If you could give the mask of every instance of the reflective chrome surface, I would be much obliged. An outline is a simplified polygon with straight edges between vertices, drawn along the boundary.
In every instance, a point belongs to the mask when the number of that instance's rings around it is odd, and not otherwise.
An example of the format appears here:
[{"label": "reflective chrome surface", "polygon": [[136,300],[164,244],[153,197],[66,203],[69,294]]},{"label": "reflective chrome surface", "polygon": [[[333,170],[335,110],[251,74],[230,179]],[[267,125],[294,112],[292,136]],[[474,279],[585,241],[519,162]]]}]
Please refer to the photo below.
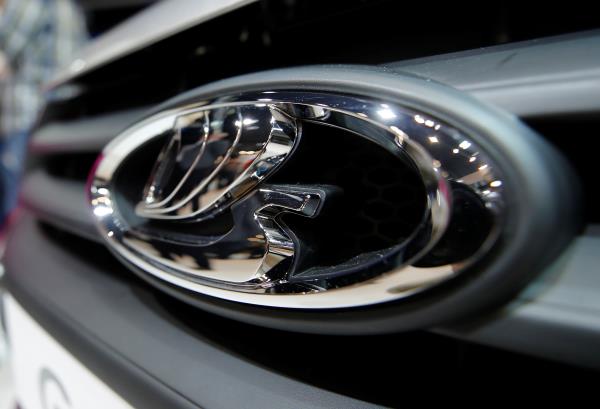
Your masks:
[{"label": "reflective chrome surface", "polygon": [[[90,200],[101,231],[113,251],[138,270],[188,290],[236,301],[284,308],[342,308],[400,299],[458,275],[485,253],[497,239],[504,215],[503,178],[498,167],[460,125],[427,113],[393,103],[355,96],[326,93],[275,90],[241,94],[192,104],[155,115],[123,133],[105,148],[90,178]],[[322,267],[316,260],[319,252],[304,235],[301,223],[286,223],[290,214],[322,221],[342,206],[347,206],[343,190],[334,185],[298,184],[295,179],[280,183],[270,182],[283,169],[303,142],[303,131],[316,124],[320,138],[326,138],[332,127],[368,141],[397,157],[397,165],[417,173],[424,197],[421,220],[408,220],[415,225],[410,234],[396,243],[349,256],[347,260]],[[142,162],[150,156],[157,159],[147,166]],[[308,159],[303,167],[319,166]]]},{"label": "reflective chrome surface", "polygon": [[227,209],[250,191],[283,161],[293,146],[296,130],[295,122],[277,109],[252,106],[231,106],[177,116],[174,124],[175,134],[168,140],[156,161],[150,179],[147,183],[143,201],[138,204],[137,212],[141,217],[168,219],[206,219],[223,209]]}]

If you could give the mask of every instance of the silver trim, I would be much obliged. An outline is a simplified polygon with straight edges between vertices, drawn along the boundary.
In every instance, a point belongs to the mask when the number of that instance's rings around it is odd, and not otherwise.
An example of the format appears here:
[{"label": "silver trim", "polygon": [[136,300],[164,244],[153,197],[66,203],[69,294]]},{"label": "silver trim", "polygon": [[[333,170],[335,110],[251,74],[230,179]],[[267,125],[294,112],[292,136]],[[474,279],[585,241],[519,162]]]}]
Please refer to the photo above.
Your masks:
[{"label": "silver trim", "polygon": [[[90,199],[102,234],[114,251],[134,267],[177,286],[196,292],[240,302],[287,308],[341,308],[378,303],[407,297],[456,276],[477,260],[492,246],[499,234],[505,206],[503,196],[503,178],[499,168],[469,135],[470,131],[435,115],[395,104],[356,96],[314,92],[273,91],[240,94],[183,106],[151,117],[119,136],[105,148],[90,181]],[[399,157],[409,157],[420,173],[427,196],[427,208],[420,225],[406,241],[386,250],[386,260],[395,267],[368,277],[360,276],[344,277],[343,284],[335,279],[321,280],[315,283],[303,282],[293,284],[285,269],[275,269],[284,259],[294,257],[294,248],[285,237],[285,227],[277,224],[277,213],[270,215],[270,219],[259,223],[266,235],[257,241],[264,247],[262,260],[257,261],[256,254],[241,259],[240,254],[227,255],[224,260],[215,255],[208,263],[208,269],[195,262],[189,263],[190,257],[158,250],[161,246],[146,229],[141,233],[127,222],[114,199],[115,193],[114,178],[122,162],[146,142],[176,131],[176,119],[189,115],[202,117],[222,109],[244,110],[250,107],[286,113],[297,121],[308,121],[351,131],[378,144]],[[431,267],[416,267],[416,263],[430,252],[446,232],[451,220],[451,182],[460,184],[479,197],[493,220],[492,228],[475,253],[453,264]],[[260,188],[259,193],[246,191],[249,199],[240,202],[239,207],[253,201],[264,204],[264,196],[268,189]],[[259,221],[266,209],[263,205],[239,210],[246,213],[252,208]],[[302,211],[308,195],[293,206],[282,206],[289,211]],[[306,191],[304,187],[297,187],[296,194]],[[270,259],[274,253],[279,257],[274,262]],[[313,216],[318,213],[310,211],[306,216]],[[223,208],[231,207],[232,201]]]},{"label": "silver trim", "polygon": [[[275,108],[248,105],[209,109],[178,115],[174,123],[175,134],[167,143],[156,161],[152,175],[146,186],[144,198],[135,209],[141,217],[172,220],[191,219],[200,220],[212,217],[223,208],[229,208],[267,177],[290,153],[297,139],[296,122]],[[165,166],[187,167],[185,174],[177,179],[171,189],[160,197],[161,185],[166,184],[171,177],[165,175]],[[196,137],[192,126],[196,123],[202,128],[197,138],[184,140],[181,133],[191,130]],[[192,164],[184,163],[191,158]],[[204,175],[198,180],[199,173]]]},{"label": "silver trim", "polygon": [[391,68],[404,73],[411,73],[452,86],[504,109],[522,118],[595,112],[600,111],[600,53],[589,51],[600,49],[600,30],[589,31],[483,48],[386,64]]},{"label": "silver trim", "polygon": [[70,81],[101,66],[197,25],[252,3],[257,0],[163,0],[137,14],[108,32],[91,42],[71,64],[58,73],[48,85],[49,89]]}]

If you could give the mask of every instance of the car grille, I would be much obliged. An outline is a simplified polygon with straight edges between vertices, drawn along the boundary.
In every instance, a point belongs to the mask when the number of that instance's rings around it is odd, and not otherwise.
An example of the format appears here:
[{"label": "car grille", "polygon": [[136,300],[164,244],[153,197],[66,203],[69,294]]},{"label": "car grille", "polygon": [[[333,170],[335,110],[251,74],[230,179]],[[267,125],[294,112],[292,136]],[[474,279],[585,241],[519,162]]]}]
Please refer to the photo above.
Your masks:
[{"label": "car grille", "polygon": [[[589,144],[599,130],[600,91],[600,54],[584,51],[600,44],[600,32],[590,32],[536,41],[504,45],[465,52],[446,53],[497,42],[496,34],[523,38],[556,33],[546,26],[546,31],[522,34],[525,23],[499,23],[503,28],[491,32],[486,28],[470,25],[451,39],[440,40],[454,29],[440,19],[430,23],[437,29],[428,35],[420,32],[412,37],[403,28],[400,34],[384,29],[389,38],[380,43],[374,32],[359,40],[352,52],[348,39],[334,36],[327,43],[327,51],[310,52],[322,43],[322,37],[308,34],[307,42],[298,42],[315,27],[325,30],[327,23],[307,17],[305,8],[299,7],[290,15],[268,2],[251,5],[163,40],[148,48],[135,52],[50,91],[48,106],[30,143],[31,154],[21,193],[23,205],[41,225],[43,238],[108,271],[128,274],[101,245],[86,198],[85,183],[94,162],[105,144],[155,106],[168,98],[199,85],[244,72],[289,65],[344,62],[385,65],[390,70],[412,73],[456,86],[487,102],[512,112],[552,143],[570,160],[584,187],[585,231],[597,229],[599,198],[593,194],[595,153]],[[475,374],[484,364],[506,369],[522,364],[531,376],[563,372],[563,367],[430,333],[348,338],[293,334],[271,330],[257,331],[249,325],[231,322],[193,310],[179,302],[155,292],[160,302],[189,329],[234,352],[267,367],[321,387],[378,403],[393,405],[399,402],[394,382],[382,374],[380,364],[397,344],[420,351],[436,351],[424,361],[422,352],[400,364],[422,377],[443,367],[446,374],[459,369]],[[349,147],[343,164],[331,171],[357,174],[366,195],[372,198],[359,211],[365,224],[358,230],[349,232],[347,246],[365,249],[372,243],[394,239],[386,229],[389,220],[382,220],[376,207],[386,207],[386,191],[397,187],[383,184],[377,172],[386,173],[385,163],[374,163],[372,168],[353,168],[353,156],[361,147]],[[352,2],[343,16],[350,23],[380,19],[386,7],[392,7],[389,2]],[[295,349],[294,358],[283,362],[260,351],[265,339]],[[341,357],[319,364],[320,351],[333,351]],[[250,334],[244,344],[231,343],[238,333]],[[195,314],[202,314],[204,324],[185,319]],[[374,358],[361,356],[363,350],[380,351]],[[365,371],[374,377],[370,380],[354,376]],[[357,357],[351,366],[343,359],[349,355]],[[266,19],[280,21],[274,25],[259,23]],[[589,27],[585,21],[576,23],[576,29]],[[292,51],[287,49],[293,40],[300,44]],[[382,50],[368,50],[375,41]],[[460,332],[439,330],[460,338]],[[413,59],[427,54],[439,54],[433,57]],[[480,34],[469,38],[469,30]],[[223,29],[238,26],[239,30]]]}]

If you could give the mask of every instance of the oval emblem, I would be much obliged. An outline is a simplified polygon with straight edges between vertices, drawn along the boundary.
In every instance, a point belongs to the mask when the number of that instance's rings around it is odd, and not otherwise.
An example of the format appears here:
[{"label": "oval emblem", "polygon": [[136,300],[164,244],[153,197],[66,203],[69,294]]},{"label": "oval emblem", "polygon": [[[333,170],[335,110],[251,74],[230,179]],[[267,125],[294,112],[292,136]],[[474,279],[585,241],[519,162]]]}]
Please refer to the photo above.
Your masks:
[{"label": "oval emblem", "polygon": [[372,97],[326,92],[272,89],[231,95],[176,106],[151,116],[121,134],[103,150],[90,180],[90,200],[102,234],[111,249],[133,269],[190,291],[245,303],[288,308],[342,308],[402,299],[459,275],[491,247],[499,235],[498,223],[504,216],[503,177],[500,169],[464,128],[428,111]]}]

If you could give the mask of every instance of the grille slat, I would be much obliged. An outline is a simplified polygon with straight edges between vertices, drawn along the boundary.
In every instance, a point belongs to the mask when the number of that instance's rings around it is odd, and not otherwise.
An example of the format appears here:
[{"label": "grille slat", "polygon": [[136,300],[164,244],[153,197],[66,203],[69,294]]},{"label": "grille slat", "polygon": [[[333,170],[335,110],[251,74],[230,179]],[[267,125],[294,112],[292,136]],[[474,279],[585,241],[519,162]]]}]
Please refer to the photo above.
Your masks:
[{"label": "grille slat", "polygon": [[600,49],[600,30],[586,32],[516,43],[393,63],[386,65],[395,70],[411,73],[445,83],[467,92],[485,101],[500,107],[522,118],[561,115],[600,111],[600,53],[590,51]]},{"label": "grille slat", "polygon": [[34,213],[40,220],[90,240],[99,241],[100,238],[95,227],[93,217],[87,202],[85,191],[85,183],[54,177],[42,170],[37,170],[28,174],[23,183],[21,194],[21,200],[23,205]]},{"label": "grille slat", "polygon": [[138,108],[129,110],[113,112],[108,114],[68,121],[54,121],[43,124],[33,135],[30,144],[30,151],[37,155],[51,155],[67,153],[100,152],[104,146],[120,132],[140,118],[146,112],[148,108]]}]

